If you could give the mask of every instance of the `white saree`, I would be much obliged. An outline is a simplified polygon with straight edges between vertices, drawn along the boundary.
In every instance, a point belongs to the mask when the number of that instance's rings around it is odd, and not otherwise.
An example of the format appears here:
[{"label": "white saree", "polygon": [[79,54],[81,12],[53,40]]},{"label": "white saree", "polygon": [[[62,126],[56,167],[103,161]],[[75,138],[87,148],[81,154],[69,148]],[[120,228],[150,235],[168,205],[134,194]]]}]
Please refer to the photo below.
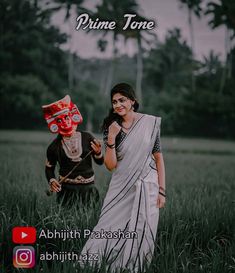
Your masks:
[{"label": "white saree", "polygon": [[157,134],[160,129],[161,118],[143,114],[134,124],[117,148],[117,155],[118,161],[116,169],[113,173],[109,187],[103,205],[98,223],[94,228],[92,234],[99,234],[101,231],[108,232],[108,238],[94,236],[90,236],[83,249],[81,254],[94,253],[98,253],[100,260],[104,258],[113,272],[114,270],[122,268],[128,268],[131,272],[135,272],[143,268],[143,264],[150,262],[152,258],[154,249],[154,242],[157,230],[159,214],[159,209],[157,208],[158,184],[158,178],[155,161],[152,155],[152,151]]}]

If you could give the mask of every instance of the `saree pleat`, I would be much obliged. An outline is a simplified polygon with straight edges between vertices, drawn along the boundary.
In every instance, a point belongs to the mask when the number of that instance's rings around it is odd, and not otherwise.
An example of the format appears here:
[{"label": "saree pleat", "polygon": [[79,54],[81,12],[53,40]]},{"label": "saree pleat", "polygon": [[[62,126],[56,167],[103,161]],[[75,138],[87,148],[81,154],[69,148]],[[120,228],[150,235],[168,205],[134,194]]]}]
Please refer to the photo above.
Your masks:
[{"label": "saree pleat", "polygon": [[104,201],[99,220],[93,231],[97,231],[104,230],[113,232],[119,230],[124,231],[135,232],[138,237],[129,238],[97,239],[89,238],[84,247],[81,253],[97,253],[108,262],[110,268],[113,270],[120,268],[129,268],[131,272],[135,272],[143,267],[144,262],[150,263],[154,249],[154,242],[156,235],[159,215],[159,211],[156,205],[158,193],[158,177],[155,162],[152,155],[152,151],[157,133],[160,128],[161,118],[148,115],[142,115],[135,123],[129,131],[125,138],[117,148],[117,154],[118,162],[115,171],[113,172],[109,187]]}]

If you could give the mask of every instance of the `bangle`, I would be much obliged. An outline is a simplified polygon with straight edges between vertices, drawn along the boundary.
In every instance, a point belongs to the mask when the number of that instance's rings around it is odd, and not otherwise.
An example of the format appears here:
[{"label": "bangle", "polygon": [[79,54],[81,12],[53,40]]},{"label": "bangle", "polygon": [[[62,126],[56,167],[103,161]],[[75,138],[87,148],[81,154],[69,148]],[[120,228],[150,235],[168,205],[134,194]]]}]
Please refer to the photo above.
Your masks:
[{"label": "bangle", "polygon": [[164,188],[160,186],[159,189],[163,191],[164,193],[165,191],[165,189]]},{"label": "bangle", "polygon": [[57,182],[58,181],[54,178],[51,178],[49,181],[49,186],[51,186],[53,182]]},{"label": "bangle", "polygon": [[114,144],[110,144],[106,143],[107,147],[111,148],[111,149],[115,148],[115,142]]},{"label": "bangle", "polygon": [[166,198],[166,195],[163,193],[159,191],[159,194]]},{"label": "bangle", "polygon": [[94,154],[94,157],[97,159],[99,159],[103,157],[103,156],[101,152],[98,154]]}]

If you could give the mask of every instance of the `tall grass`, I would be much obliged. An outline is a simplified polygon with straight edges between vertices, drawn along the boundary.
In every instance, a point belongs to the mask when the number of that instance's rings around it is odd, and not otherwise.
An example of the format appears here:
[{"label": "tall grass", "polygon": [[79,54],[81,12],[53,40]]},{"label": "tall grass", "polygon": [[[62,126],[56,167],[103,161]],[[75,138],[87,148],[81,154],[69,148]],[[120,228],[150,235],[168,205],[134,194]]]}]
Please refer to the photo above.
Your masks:
[{"label": "tall grass", "polygon": [[[163,147],[167,177],[167,200],[166,207],[160,211],[160,218],[154,258],[147,272],[171,273],[176,272],[185,272],[196,273],[201,272],[224,273],[235,271],[235,246],[234,241],[235,221],[234,210],[235,200],[234,196],[235,166],[235,142],[212,141],[191,139],[163,139]],[[110,173],[103,167],[95,166],[96,172],[96,182],[101,194],[101,202],[92,207],[85,208],[81,206],[67,210],[57,205],[55,201],[55,196],[47,197],[44,191],[47,186],[44,174],[45,150],[50,141],[47,134],[34,132],[25,134],[15,131],[14,133],[2,132],[0,139],[0,152],[1,162],[0,167],[1,179],[0,202],[0,230],[1,234],[0,247],[0,272],[50,272],[55,273],[64,272],[98,272],[98,269],[85,268],[81,270],[72,261],[47,263],[38,259],[39,255],[47,250],[80,252],[86,240],[49,240],[41,239],[36,241],[37,265],[32,269],[15,270],[12,265],[12,252],[14,245],[11,238],[11,229],[15,226],[35,226],[38,232],[42,229],[75,229],[92,228],[97,222],[100,210],[110,177]],[[99,272],[106,272],[105,266]]]}]

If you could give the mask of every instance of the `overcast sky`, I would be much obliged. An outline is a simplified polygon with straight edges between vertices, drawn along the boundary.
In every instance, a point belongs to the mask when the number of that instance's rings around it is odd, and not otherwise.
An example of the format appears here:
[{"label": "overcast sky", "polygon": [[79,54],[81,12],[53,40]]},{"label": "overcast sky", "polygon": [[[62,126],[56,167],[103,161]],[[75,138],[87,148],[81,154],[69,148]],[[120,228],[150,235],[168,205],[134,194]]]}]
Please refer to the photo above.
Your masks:
[{"label": "overcast sky", "polygon": [[[154,19],[157,23],[157,27],[153,30],[157,35],[159,40],[163,41],[167,31],[176,27],[180,28],[184,39],[190,44],[190,36],[187,18],[187,10],[185,7],[181,8],[178,0],[138,0],[142,15],[149,19]],[[221,27],[215,30],[211,30],[208,26],[207,23],[210,18],[202,16],[204,17],[200,19],[193,17],[195,36],[195,53],[196,57],[202,59],[202,55],[208,55],[209,51],[212,50],[221,55],[221,59],[224,59],[224,45],[225,29]],[[80,57],[87,58],[98,57],[102,58],[110,57],[112,53],[111,43],[104,54],[100,52],[97,47],[97,39],[101,32],[97,30],[96,34],[92,33],[88,34],[82,29],[75,31],[76,23],[76,14],[72,14],[71,23],[74,29],[72,33],[72,51],[77,52]],[[61,11],[53,17],[53,23],[59,26],[63,32],[69,33],[69,24],[64,22],[64,12]],[[131,55],[135,54],[136,46],[131,40],[124,46],[121,40],[118,44],[119,51]],[[99,1],[85,0],[84,5],[90,9],[94,9]],[[68,48],[68,44],[63,47]]]}]

